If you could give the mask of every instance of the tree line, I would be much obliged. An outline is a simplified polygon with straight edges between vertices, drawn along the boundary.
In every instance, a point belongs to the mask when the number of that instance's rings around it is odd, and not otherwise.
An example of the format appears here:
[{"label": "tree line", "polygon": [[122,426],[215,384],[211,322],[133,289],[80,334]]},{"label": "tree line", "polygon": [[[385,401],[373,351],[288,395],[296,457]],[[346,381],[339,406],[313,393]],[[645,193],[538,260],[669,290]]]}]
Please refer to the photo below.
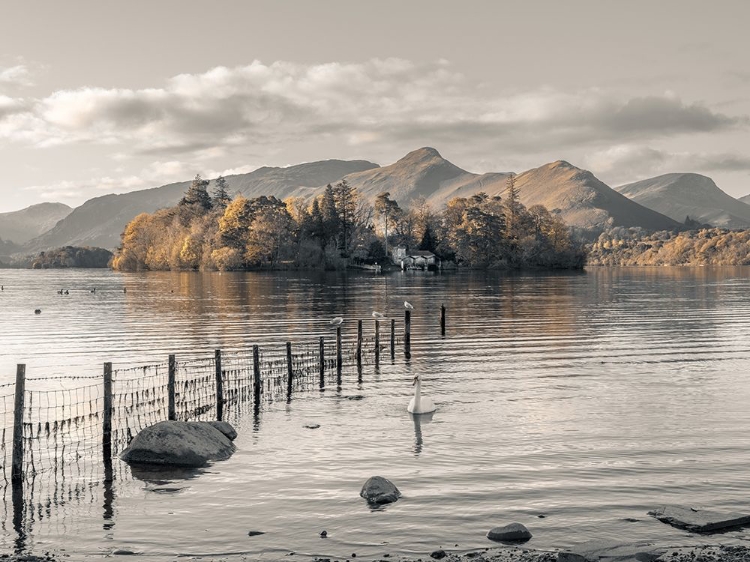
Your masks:
[{"label": "tree line", "polygon": [[504,198],[483,193],[451,200],[443,211],[437,212],[423,198],[413,201],[408,209],[403,208],[387,192],[381,193],[371,205],[362,193],[344,180],[326,187],[323,193],[310,199],[291,197],[282,201],[272,196],[230,198],[226,181],[222,176],[215,180],[213,192],[209,193],[210,182],[197,175],[177,206],[136,216],[126,227],[112,263],[114,270],[241,270],[261,268],[311,268],[342,269],[353,263],[383,263],[394,247],[399,246],[433,252],[440,260],[478,268],[503,267],[582,268],[586,259],[582,244],[573,240],[569,229],[558,215],[537,204],[528,209],[519,202],[513,176],[509,178]]}]

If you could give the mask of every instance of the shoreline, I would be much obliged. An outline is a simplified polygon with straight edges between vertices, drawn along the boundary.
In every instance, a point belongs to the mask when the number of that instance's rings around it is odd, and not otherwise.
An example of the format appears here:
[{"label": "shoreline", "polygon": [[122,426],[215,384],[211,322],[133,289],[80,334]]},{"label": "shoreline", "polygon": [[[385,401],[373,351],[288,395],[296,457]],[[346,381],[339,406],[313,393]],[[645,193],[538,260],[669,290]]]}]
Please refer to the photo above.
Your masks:
[{"label": "shoreline", "polygon": [[[546,550],[526,548],[522,545],[505,545],[458,551],[437,550],[420,555],[406,556],[385,553],[374,556],[358,556],[354,552],[350,558],[298,555],[291,551],[277,558],[269,558],[263,555],[231,554],[204,556],[189,556],[187,559],[202,562],[248,562],[258,560],[265,562],[282,561],[288,562],[300,559],[312,562],[354,562],[358,560],[370,562],[431,562],[435,560],[443,562],[593,562],[597,560],[615,562],[750,562],[750,546],[713,544],[683,545],[644,542],[634,543],[601,543],[593,541],[584,544],[607,544],[611,549],[619,549],[608,554],[601,554],[601,558],[596,554],[587,555],[576,548]],[[99,555],[85,555],[79,559],[75,554],[64,552],[46,552],[40,555],[28,554],[0,554],[0,559],[10,562],[55,562],[83,560],[116,559],[138,559],[142,554],[129,551],[116,551]],[[184,555],[175,555],[168,558],[178,558]]]}]

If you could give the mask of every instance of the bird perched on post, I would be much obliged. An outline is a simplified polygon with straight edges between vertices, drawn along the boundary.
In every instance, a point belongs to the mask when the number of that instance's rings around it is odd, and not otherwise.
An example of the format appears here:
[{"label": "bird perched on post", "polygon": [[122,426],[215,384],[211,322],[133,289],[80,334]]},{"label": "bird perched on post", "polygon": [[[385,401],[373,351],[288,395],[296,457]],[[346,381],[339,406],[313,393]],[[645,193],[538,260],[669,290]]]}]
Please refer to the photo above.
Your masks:
[{"label": "bird perched on post", "polygon": [[338,326],[342,324],[344,320],[342,317],[335,317],[330,321],[330,325],[334,326]]},{"label": "bird perched on post", "polygon": [[414,310],[414,306],[407,301],[404,301],[404,308],[407,310]]},{"label": "bird perched on post", "polygon": [[372,312],[372,317],[376,319],[384,319],[385,317],[385,315],[379,312],[375,311]]}]

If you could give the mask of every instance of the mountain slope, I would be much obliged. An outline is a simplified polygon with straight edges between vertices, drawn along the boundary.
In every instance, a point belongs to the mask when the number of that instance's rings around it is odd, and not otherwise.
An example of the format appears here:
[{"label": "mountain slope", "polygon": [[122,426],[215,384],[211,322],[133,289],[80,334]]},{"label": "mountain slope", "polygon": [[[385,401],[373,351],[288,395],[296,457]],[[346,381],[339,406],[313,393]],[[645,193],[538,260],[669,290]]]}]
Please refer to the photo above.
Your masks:
[{"label": "mountain slope", "polygon": [[54,227],[57,222],[63,219],[72,212],[72,208],[62,203],[42,203],[17,211],[4,213],[0,213],[0,238],[18,244],[22,244]]},{"label": "mountain slope", "polygon": [[[25,251],[37,251],[69,245],[82,246],[91,246],[113,249],[119,245],[121,234],[128,223],[137,215],[144,212],[151,213],[159,209],[176,205],[190,185],[190,180],[154,188],[121,194],[111,194],[89,200],[72,212],[51,230],[25,244]],[[230,192],[252,197],[260,195],[274,195],[280,198],[286,197],[299,187],[334,182],[349,173],[378,166],[370,162],[330,160],[303,164],[286,168],[264,167],[247,174],[235,175],[226,177]],[[213,181],[208,189],[213,189]]]},{"label": "mountain slope", "polygon": [[744,203],[749,204],[750,204],[750,194],[747,195],[742,197],[741,196],[738,200]]},{"label": "mountain slope", "polygon": [[611,216],[615,226],[639,226],[649,230],[662,230],[676,228],[679,224],[668,217],[632,201],[614,190],[596,178],[591,172],[580,169],[564,161],[558,161],[519,174],[515,180],[521,202],[528,207],[537,204],[543,205],[551,210],[559,209],[562,217],[569,225],[585,229],[598,229],[604,227]]},{"label": "mountain slope", "polygon": [[732,228],[750,228],[750,205],[733,198],[718,188],[711,178],[693,173],[672,173],[616,187],[617,191],[640,204],[666,215],[682,223],[687,216],[702,223],[707,223],[717,227]]}]

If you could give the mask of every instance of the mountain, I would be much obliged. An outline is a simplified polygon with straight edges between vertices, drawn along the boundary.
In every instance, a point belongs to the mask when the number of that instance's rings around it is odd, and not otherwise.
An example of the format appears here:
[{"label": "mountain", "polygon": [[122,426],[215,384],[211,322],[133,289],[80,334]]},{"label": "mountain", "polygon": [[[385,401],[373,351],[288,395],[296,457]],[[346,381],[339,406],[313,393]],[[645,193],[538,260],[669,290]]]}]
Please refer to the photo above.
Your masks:
[{"label": "mountain", "polygon": [[605,226],[610,216],[615,226],[635,227],[639,226],[647,230],[665,230],[680,227],[677,222],[659,213],[635,203],[603,183],[590,172],[576,167],[565,161],[557,161],[520,174],[515,178],[521,202],[528,207],[537,204],[543,205],[552,211],[558,208],[564,221],[570,225],[585,229],[599,229]]},{"label": "mountain", "polygon": [[[176,205],[192,182],[186,181],[154,188],[121,194],[111,194],[91,199],[75,209],[52,229],[27,243],[24,250],[31,252],[66,246],[90,246],[114,249],[119,245],[121,234],[128,223],[137,215],[144,212],[151,213],[159,209]],[[252,197],[260,195],[274,195],[280,198],[286,197],[301,186],[317,186],[337,181],[347,174],[376,167],[372,162],[329,160],[298,165],[285,168],[264,167],[247,174],[233,175],[226,178],[230,192]]]},{"label": "mountain", "polygon": [[52,228],[58,222],[71,213],[72,208],[62,203],[40,203],[15,212],[0,213],[0,239],[4,239],[6,242],[11,241],[17,244],[22,244]]},{"label": "mountain", "polygon": [[664,214],[683,223],[687,216],[699,222],[726,228],[750,228],[750,205],[730,196],[717,187],[711,178],[693,173],[671,173],[617,187],[615,189],[632,200],[651,209]]},{"label": "mountain", "polygon": [[[469,196],[480,191],[484,191],[493,194],[504,188],[508,173],[474,174],[461,169],[442,157],[435,148],[425,147],[411,152],[393,164],[347,175],[343,178],[352,186],[356,188],[371,202],[381,193],[389,192],[391,197],[403,206],[408,206],[415,198],[424,197],[434,208],[440,208],[450,199],[460,196]],[[306,197],[322,192],[324,186],[313,189],[302,189],[295,191],[296,195]]]},{"label": "mountain", "polygon": [[750,204],[750,194],[747,195],[739,198],[737,199],[743,203]]}]

